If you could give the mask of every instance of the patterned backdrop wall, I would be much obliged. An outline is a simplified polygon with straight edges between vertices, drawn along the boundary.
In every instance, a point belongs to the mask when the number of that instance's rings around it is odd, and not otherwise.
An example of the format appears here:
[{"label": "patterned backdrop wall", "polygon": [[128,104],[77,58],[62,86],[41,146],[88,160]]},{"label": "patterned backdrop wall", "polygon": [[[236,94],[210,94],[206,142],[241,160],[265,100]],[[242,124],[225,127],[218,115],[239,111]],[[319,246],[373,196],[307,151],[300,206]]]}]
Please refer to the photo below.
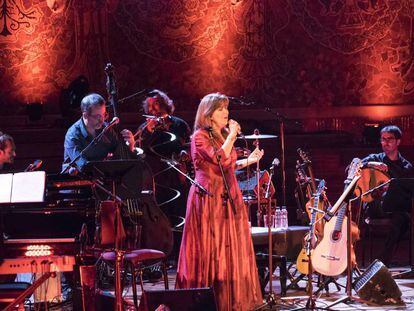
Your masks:
[{"label": "patterned backdrop wall", "polygon": [[208,92],[219,91],[235,96],[251,98],[263,106],[282,107],[322,107],[369,104],[409,104],[414,90],[414,1],[405,0],[152,0],[0,0],[0,108],[2,114],[19,113],[27,103],[41,102],[48,112],[59,112],[64,91],[79,75],[87,78],[91,90],[105,92],[105,65],[109,60],[115,67],[120,97],[125,96],[144,88],[156,87],[167,91],[176,101],[179,110],[192,110],[200,98]]}]

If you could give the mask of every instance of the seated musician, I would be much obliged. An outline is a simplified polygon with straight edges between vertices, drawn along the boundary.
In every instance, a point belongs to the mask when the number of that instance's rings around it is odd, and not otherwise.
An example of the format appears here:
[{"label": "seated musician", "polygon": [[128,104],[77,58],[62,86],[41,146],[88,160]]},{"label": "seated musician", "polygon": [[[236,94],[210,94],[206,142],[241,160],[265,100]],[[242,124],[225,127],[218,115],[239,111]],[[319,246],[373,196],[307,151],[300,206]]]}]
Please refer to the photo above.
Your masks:
[{"label": "seated musician", "polygon": [[[9,135],[0,132],[0,173],[4,172],[8,172],[10,170],[10,166],[14,161],[16,155],[15,148],[16,150],[15,144],[13,138]],[[8,236],[3,232],[4,228],[2,226],[0,229],[0,262],[4,258],[5,254],[4,255],[3,240]],[[0,283],[8,283],[13,282],[17,275],[12,275],[0,275]]]},{"label": "seated musician", "polygon": [[0,172],[4,171],[8,171],[10,169],[10,165],[13,164],[16,154],[15,150],[16,150],[15,144],[13,138],[9,135],[0,132]]},{"label": "seated musician", "polygon": [[[379,258],[385,265],[389,265],[398,242],[408,229],[409,223],[409,213],[411,205],[411,198],[404,190],[394,187],[385,193],[381,204],[372,204],[367,211],[369,217],[381,217],[386,212],[391,213],[391,217],[392,225],[388,234],[384,247],[381,251]],[[397,126],[391,125],[385,127],[381,130],[381,134],[380,140],[383,152],[376,154],[371,154],[362,160],[363,165],[367,167],[376,169],[386,173],[391,178],[398,178],[407,177],[413,173],[413,165],[401,155],[398,148],[401,142],[402,132]]]},{"label": "seated musician", "polygon": [[[81,118],[72,125],[68,130],[65,137],[64,148],[64,161],[62,166],[64,170],[71,161],[77,157],[85,148],[103,129],[108,115],[106,109],[104,98],[100,94],[93,93],[84,97],[81,102],[81,110],[82,114]],[[69,169],[69,173],[74,174],[78,171],[81,171],[87,161],[102,160],[106,158],[109,153],[115,153],[123,142],[119,137],[113,128],[110,128],[100,141],[99,141],[89,149],[75,162],[76,168]],[[128,148],[132,153],[135,142],[133,135],[129,130],[125,129],[121,131],[122,138],[129,144]]]}]

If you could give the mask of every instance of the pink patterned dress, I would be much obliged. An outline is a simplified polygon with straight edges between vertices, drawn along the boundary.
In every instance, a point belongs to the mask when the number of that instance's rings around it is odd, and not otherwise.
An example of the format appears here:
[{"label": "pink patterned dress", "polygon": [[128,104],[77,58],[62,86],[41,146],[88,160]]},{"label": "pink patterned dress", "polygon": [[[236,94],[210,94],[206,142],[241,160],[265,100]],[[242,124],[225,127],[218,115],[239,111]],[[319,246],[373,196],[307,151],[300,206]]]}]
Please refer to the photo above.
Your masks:
[{"label": "pink patterned dress", "polygon": [[[188,288],[213,287],[219,310],[251,310],[263,302],[251,236],[248,222],[247,209],[245,205],[234,173],[237,156],[234,148],[227,159],[221,148],[222,142],[214,139],[215,149],[206,130],[199,130],[194,133],[191,143],[191,153],[195,169],[195,179],[213,195],[212,197],[202,193],[193,185],[190,190],[187,203],[186,218],[178,264],[176,288]],[[236,210],[234,214],[229,201],[223,200],[224,185],[216,157],[216,152],[220,155],[230,191],[230,195],[233,199]]]}]

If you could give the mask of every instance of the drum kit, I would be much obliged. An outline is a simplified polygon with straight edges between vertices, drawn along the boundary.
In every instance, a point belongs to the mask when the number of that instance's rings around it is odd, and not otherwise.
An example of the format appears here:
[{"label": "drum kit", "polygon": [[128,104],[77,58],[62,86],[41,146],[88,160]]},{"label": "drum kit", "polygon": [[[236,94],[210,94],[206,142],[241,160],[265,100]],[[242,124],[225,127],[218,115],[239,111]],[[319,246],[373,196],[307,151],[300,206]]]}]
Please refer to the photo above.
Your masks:
[{"label": "drum kit", "polygon": [[[261,171],[260,168],[260,159],[256,164],[255,176],[250,176],[250,172],[248,166],[245,174],[240,173],[236,174],[240,188],[242,192],[244,200],[249,209],[252,203],[257,203],[257,224],[260,225],[263,218],[262,208],[261,202],[266,203],[275,194],[275,190],[268,172],[267,170]],[[255,129],[253,134],[240,137],[239,139],[252,140],[255,147],[260,149],[260,140],[267,139],[276,139],[277,135],[264,134],[260,134],[258,129]],[[249,154],[245,151],[246,158]],[[263,195],[265,200],[261,199]],[[252,192],[253,188],[255,192]]]}]

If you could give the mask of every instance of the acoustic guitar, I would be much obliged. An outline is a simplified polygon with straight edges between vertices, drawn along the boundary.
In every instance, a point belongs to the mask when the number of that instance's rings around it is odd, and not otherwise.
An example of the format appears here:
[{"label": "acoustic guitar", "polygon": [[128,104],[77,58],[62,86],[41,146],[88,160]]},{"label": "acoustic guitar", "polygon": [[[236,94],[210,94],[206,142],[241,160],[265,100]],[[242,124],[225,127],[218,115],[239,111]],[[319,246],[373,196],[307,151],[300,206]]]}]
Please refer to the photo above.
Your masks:
[{"label": "acoustic guitar", "polygon": [[[347,179],[345,181],[345,188],[344,192],[335,204],[331,209],[335,214],[338,211],[337,215],[332,217],[329,221],[325,223],[323,237],[312,253],[312,265],[315,271],[323,275],[330,276],[337,276],[344,272],[347,267],[347,218],[346,216],[347,204],[345,200],[355,186],[360,177],[361,160],[356,158],[355,157],[349,167]],[[351,227],[351,239],[355,240],[359,238],[359,229],[354,223]],[[355,253],[353,247],[351,249],[351,259],[352,263],[355,263]]]},{"label": "acoustic guitar", "polygon": [[301,251],[298,256],[296,263],[296,267],[298,271],[302,274],[309,274],[309,257],[306,250],[308,241],[310,243],[310,249],[316,248],[315,247],[318,242],[319,238],[317,232],[314,230],[317,226],[316,222],[322,221],[322,219],[317,219],[317,215],[321,213],[315,209],[320,209],[320,198],[323,193],[325,189],[325,180],[322,179],[319,183],[318,187],[315,194],[313,196],[312,201],[313,205],[312,208],[309,208],[311,215],[311,223],[310,221],[311,227],[309,233],[305,236],[304,241],[304,245]]}]

